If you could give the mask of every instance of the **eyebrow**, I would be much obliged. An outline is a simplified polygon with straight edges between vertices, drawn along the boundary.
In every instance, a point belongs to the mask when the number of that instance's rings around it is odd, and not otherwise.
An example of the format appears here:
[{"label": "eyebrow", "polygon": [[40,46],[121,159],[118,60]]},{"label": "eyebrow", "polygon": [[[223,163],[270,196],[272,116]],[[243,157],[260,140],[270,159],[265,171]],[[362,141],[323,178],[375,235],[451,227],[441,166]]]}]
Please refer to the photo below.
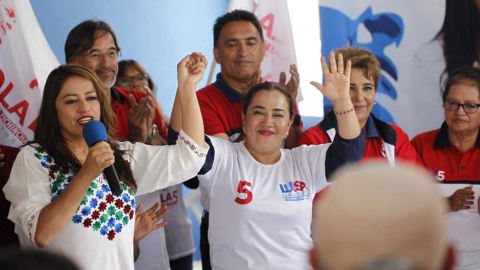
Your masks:
[{"label": "eyebrow", "polygon": [[[275,108],[271,110],[279,112],[284,112],[285,114],[285,110],[280,108]],[[266,110],[266,108],[262,106],[255,106],[251,109],[259,109]]]},{"label": "eyebrow", "polygon": [[[63,96],[62,99],[66,98],[67,97],[74,96],[72,97],[76,97],[80,94],[67,94]],[[96,91],[94,90],[92,90],[87,92],[86,91],[85,95],[92,94],[90,93],[95,93],[96,95]]]},{"label": "eyebrow", "polygon": [[[243,39],[238,38],[228,38],[225,42],[225,44],[229,42],[238,42],[238,41]],[[257,41],[258,39],[256,37],[252,36],[250,37],[244,38],[243,40],[249,41],[253,40]]]},{"label": "eyebrow", "polygon": [[[100,50],[98,49],[91,49],[88,53],[90,54],[96,52],[100,52]],[[109,48],[108,47],[107,51],[114,50],[116,51],[117,50],[115,46],[113,46]]]}]

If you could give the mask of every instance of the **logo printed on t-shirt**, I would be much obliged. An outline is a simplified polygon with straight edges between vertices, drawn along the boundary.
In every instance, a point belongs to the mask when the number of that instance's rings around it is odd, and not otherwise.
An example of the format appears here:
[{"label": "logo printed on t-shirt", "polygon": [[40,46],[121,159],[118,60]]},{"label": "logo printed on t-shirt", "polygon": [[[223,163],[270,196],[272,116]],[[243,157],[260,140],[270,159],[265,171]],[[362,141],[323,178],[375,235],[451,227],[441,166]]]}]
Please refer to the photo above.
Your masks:
[{"label": "logo printed on t-shirt", "polygon": [[381,148],[380,152],[383,157],[387,157],[386,150],[384,144],[382,144],[382,148]]},{"label": "logo printed on t-shirt", "polygon": [[307,200],[311,198],[312,194],[311,190],[307,187],[305,182],[296,180],[298,181],[291,181],[287,184],[279,184],[280,188],[281,191],[285,201],[298,201]]},{"label": "logo printed on t-shirt", "polygon": [[167,188],[160,190],[160,197],[161,205],[165,205],[169,206],[174,205],[178,203],[178,199],[177,190],[175,190],[171,191]]},{"label": "logo printed on t-shirt", "polygon": [[429,173],[433,176],[439,181],[441,181],[445,180],[445,171],[430,170]]}]

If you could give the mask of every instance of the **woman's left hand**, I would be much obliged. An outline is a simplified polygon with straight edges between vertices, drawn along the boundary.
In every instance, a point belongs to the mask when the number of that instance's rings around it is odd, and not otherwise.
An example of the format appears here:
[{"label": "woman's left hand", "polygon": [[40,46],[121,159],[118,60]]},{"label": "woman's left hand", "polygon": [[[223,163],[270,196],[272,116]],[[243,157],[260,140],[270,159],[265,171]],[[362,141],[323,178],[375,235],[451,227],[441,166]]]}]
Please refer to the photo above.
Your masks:
[{"label": "woman's left hand", "polygon": [[329,66],[327,66],[326,61],[324,56],[322,56],[321,61],[325,82],[323,86],[317,82],[311,82],[317,89],[321,91],[324,96],[329,99],[332,103],[350,101],[350,97],[349,93],[350,89],[350,84],[351,62],[349,59],[347,62],[345,67],[342,54],[338,54],[338,64],[335,58],[333,51],[330,52]]},{"label": "woman's left hand", "polygon": [[159,201],[150,208],[143,213],[139,214],[142,211],[143,205],[139,204],[136,210],[136,215],[134,235],[134,242],[137,242],[154,230],[162,227],[168,224],[168,222],[163,222],[155,224],[159,221],[169,213],[167,206],[165,205],[160,208],[158,208],[160,205]]}]

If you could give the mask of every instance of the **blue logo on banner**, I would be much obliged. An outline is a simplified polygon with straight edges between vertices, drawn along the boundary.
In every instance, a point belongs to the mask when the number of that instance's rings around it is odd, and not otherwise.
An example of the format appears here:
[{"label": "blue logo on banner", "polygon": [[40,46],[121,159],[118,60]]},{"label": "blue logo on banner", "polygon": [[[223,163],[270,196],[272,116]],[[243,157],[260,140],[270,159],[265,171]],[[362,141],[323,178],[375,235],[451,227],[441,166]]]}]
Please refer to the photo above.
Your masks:
[{"label": "blue logo on banner", "polygon": [[[401,17],[396,14],[390,13],[381,13],[376,15],[372,14],[372,8],[368,7],[357,19],[352,20],[340,11],[332,8],[324,7],[320,7],[320,19],[322,50],[322,54],[328,59],[329,52],[345,46],[356,46],[365,48],[373,52],[378,59],[381,65],[381,69],[397,82],[398,74],[396,66],[390,58],[384,53],[384,49],[388,46],[394,43],[397,47],[402,40],[404,29],[404,25]],[[384,93],[393,99],[397,99],[397,91],[388,78],[382,75],[376,93]],[[378,103],[373,107],[372,112],[377,118],[389,123],[394,123],[393,117],[387,109]],[[360,26],[363,25],[370,34],[372,38],[370,43],[360,43],[357,39],[357,34]],[[334,107],[328,99],[324,98],[324,113],[328,112]]]}]

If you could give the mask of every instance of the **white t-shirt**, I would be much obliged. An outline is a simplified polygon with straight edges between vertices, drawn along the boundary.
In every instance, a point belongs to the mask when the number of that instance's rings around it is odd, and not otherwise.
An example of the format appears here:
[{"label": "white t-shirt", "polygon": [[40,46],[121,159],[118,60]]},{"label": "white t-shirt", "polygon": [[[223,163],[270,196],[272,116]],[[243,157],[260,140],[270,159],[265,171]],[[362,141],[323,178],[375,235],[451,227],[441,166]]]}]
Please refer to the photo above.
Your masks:
[{"label": "white t-shirt", "polygon": [[281,158],[277,163],[270,165],[261,164],[254,159],[242,143],[232,143],[218,138],[210,137],[215,152],[212,168],[204,175],[199,175],[200,184],[210,200],[209,235],[211,264],[213,269],[311,269],[308,258],[308,252],[313,246],[310,228],[312,217],[312,203],[315,193],[321,190],[328,185],[325,175],[325,155],[330,144],[314,146],[303,146],[290,150],[281,149]]},{"label": "white t-shirt", "polygon": [[165,228],[166,244],[170,261],[171,260],[175,260],[194,253],[195,251],[195,245],[193,240],[192,223],[188,214],[183,198],[183,191],[182,184],[171,186],[159,191],[161,203],[168,206],[169,212],[163,220],[169,223]]},{"label": "white t-shirt", "polygon": [[[473,184],[473,189],[475,198],[473,201],[474,203],[470,209],[462,210],[455,212],[451,212],[446,215],[446,224],[447,238],[454,247],[456,252],[457,260],[455,267],[456,270],[475,270],[480,269],[480,216],[478,212],[478,194],[480,194],[480,185]],[[444,197],[449,197],[457,190],[471,185],[469,184],[452,184],[439,184],[440,192]]]},{"label": "white t-shirt", "polygon": [[[123,191],[119,196],[112,195],[103,173],[93,181],[77,211],[57,238],[52,241],[45,249],[59,253],[71,259],[82,269],[134,269],[133,250],[133,238],[136,204],[134,195],[132,190],[122,183]],[[41,210],[63,192],[68,183],[74,176],[74,172],[62,170],[55,165],[55,161],[37,144],[37,147],[27,146],[20,151],[14,163],[9,180],[3,189],[6,197],[11,203],[10,212],[8,218],[16,224],[16,232],[19,236],[22,247],[35,246],[34,239],[39,214]],[[176,146],[149,146],[138,143],[134,145],[128,142],[120,143],[120,149],[126,153],[123,157],[131,166],[133,174],[138,186],[136,194],[142,194],[177,184],[196,175],[204,163],[208,148],[200,147],[181,130]]]},{"label": "white t-shirt", "polygon": [[[170,266],[166,244],[164,226],[151,232],[142,239],[140,240],[139,245],[140,251],[139,256],[135,262],[135,270],[169,270]],[[143,204],[143,211],[145,211],[154,205],[155,203],[160,201],[158,191],[154,191],[154,192],[137,196],[136,195],[137,205]]]}]

